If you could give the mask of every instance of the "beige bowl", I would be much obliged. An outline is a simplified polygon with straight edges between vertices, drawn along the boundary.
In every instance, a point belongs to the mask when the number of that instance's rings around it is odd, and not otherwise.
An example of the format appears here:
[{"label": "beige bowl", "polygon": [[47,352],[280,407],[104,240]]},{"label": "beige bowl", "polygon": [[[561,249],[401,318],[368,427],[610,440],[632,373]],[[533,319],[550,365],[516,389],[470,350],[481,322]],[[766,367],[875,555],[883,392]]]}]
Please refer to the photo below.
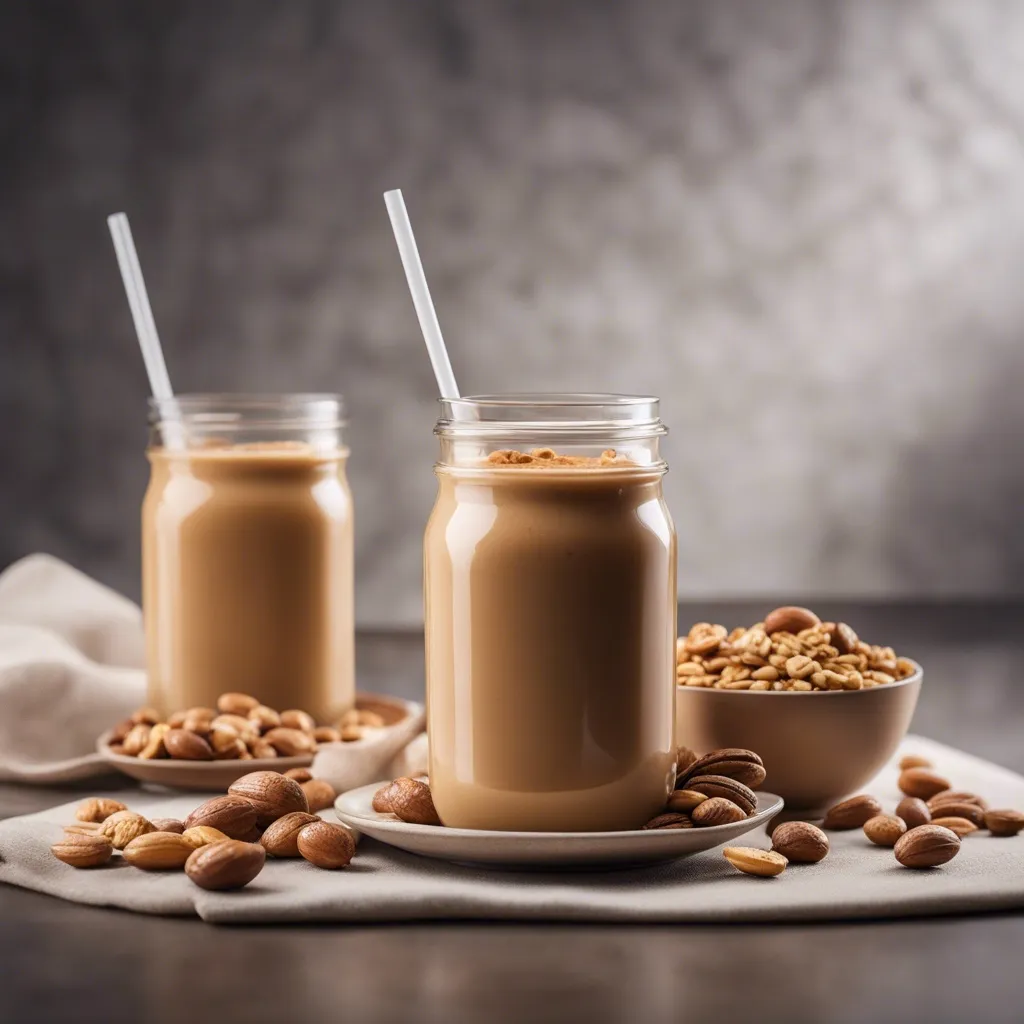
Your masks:
[{"label": "beige bowl", "polygon": [[787,810],[823,809],[859,789],[878,773],[895,751],[910,725],[920,691],[923,675],[919,664],[913,675],[901,681],[858,691],[829,691],[825,692],[725,690],[678,686],[676,701],[676,743],[700,754],[723,747],[739,747],[755,751],[763,758],[767,776],[764,787],[784,798]]}]

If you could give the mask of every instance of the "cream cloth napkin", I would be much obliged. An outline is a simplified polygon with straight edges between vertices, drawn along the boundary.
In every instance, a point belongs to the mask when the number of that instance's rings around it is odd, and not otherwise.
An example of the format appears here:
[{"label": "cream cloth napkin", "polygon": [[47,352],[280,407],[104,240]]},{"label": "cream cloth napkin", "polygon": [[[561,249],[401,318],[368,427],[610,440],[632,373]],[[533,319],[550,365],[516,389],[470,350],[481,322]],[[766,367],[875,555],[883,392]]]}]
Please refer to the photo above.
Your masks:
[{"label": "cream cloth napkin", "polygon": [[[891,850],[871,845],[860,830],[830,833],[831,853],[818,865],[792,865],[777,879],[761,879],[740,874],[724,861],[720,849],[665,864],[629,870],[545,873],[500,871],[451,864],[404,853],[364,837],[350,867],[327,873],[300,861],[271,861],[245,891],[213,894],[194,887],[182,873],[145,873],[122,863],[99,869],[78,871],[53,859],[48,849],[74,815],[74,803],[0,823],[0,880],[77,902],[158,914],[193,915],[219,923],[416,920],[444,918],[615,921],[763,921],[886,918],[1024,907],[1024,835],[998,839],[982,833],[966,838],[959,856],[945,866],[925,872],[900,868]],[[927,755],[956,785],[985,795],[993,805],[1024,808],[1024,777],[918,736],[907,738],[902,749]],[[197,796],[160,797],[141,792],[117,795],[145,815],[182,817],[200,801]],[[894,761],[868,787],[890,811],[899,799]],[[768,848],[767,834],[758,829],[735,843]]]},{"label": "cream cloth napkin", "polygon": [[[31,555],[0,573],[0,778],[37,783],[65,782],[110,771],[95,749],[97,737],[146,701],[145,654],[141,611],[135,604],[57,559],[46,555]],[[366,740],[324,748],[317,756],[313,771],[340,790],[357,787],[385,775],[418,774],[426,769],[426,737],[416,738],[423,728],[422,706],[410,703],[408,718]]]}]

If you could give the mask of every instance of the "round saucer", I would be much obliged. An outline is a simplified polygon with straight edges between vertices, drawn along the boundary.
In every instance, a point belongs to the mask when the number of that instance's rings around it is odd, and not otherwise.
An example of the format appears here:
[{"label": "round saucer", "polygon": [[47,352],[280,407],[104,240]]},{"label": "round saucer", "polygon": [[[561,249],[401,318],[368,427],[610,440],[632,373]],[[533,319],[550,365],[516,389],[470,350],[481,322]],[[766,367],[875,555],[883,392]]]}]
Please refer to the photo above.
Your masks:
[{"label": "round saucer", "polygon": [[342,793],[334,805],[339,819],[366,835],[407,852],[455,862],[518,869],[601,868],[656,863],[703,852],[730,841],[767,823],[784,806],[781,797],[760,791],[755,815],[736,823],[704,828],[577,833],[557,832],[516,832],[460,829],[407,823],[372,809],[372,797],[384,781]]}]

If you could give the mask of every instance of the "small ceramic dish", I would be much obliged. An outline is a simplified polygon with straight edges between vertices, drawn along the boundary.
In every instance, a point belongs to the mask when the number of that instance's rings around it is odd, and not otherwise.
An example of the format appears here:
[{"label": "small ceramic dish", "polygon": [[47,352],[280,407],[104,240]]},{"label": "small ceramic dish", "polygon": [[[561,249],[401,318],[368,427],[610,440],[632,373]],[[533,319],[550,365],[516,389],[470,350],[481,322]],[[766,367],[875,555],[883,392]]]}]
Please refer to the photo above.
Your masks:
[{"label": "small ceramic dish", "polygon": [[662,830],[576,833],[554,832],[516,832],[460,829],[407,823],[372,809],[372,797],[383,781],[341,794],[334,806],[340,820],[368,836],[407,852],[458,863],[525,870],[581,868],[603,869],[668,861],[712,849],[766,824],[784,806],[781,798],[770,793],[758,792],[758,808],[754,815],[740,822],[715,827]]},{"label": "small ceramic dish", "polygon": [[756,751],[762,758],[767,774],[765,784],[785,800],[787,810],[822,810],[858,790],[884,767],[909,729],[921,688],[924,671],[916,664],[914,674],[900,681],[855,691],[825,691],[821,692],[729,690],[676,686],[676,742],[700,754],[720,748],[737,747]]},{"label": "small ceramic dish", "polygon": [[357,709],[377,712],[384,719],[385,725],[360,741],[321,745],[317,753],[298,756],[241,760],[188,761],[165,758],[148,760],[115,753],[108,746],[112,729],[103,734],[97,742],[97,751],[106,762],[119,771],[141,782],[170,788],[217,792],[223,792],[237,779],[251,772],[262,771],[283,772],[295,767],[308,767],[330,750],[332,762],[359,761],[359,768],[366,760],[368,750],[387,749],[409,741],[405,737],[412,724],[409,720],[423,714],[420,706],[395,697],[361,693],[356,696]]}]

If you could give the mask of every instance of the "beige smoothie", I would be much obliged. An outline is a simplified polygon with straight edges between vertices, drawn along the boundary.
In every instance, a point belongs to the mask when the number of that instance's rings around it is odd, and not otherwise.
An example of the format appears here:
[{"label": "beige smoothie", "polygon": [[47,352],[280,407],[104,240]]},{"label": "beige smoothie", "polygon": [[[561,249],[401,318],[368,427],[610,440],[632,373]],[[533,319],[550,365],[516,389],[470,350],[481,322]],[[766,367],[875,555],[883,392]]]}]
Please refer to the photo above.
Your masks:
[{"label": "beige smoothie", "polygon": [[673,780],[673,724],[676,550],[674,528],[661,494],[662,469],[631,464],[611,452],[596,458],[561,457],[547,448],[528,453],[501,450],[477,467],[438,466],[439,493],[425,536],[427,679],[431,791],[439,815],[447,826],[502,830],[589,831],[637,828],[662,810]]},{"label": "beige smoothie", "polygon": [[192,706],[212,706],[220,692],[248,692],[273,708],[304,708],[323,724],[335,721],[354,701],[352,500],[345,473],[346,450],[322,451],[300,443],[205,446],[177,453],[161,448],[150,449],[151,479],[143,507],[143,590],[151,702],[164,714]]}]

